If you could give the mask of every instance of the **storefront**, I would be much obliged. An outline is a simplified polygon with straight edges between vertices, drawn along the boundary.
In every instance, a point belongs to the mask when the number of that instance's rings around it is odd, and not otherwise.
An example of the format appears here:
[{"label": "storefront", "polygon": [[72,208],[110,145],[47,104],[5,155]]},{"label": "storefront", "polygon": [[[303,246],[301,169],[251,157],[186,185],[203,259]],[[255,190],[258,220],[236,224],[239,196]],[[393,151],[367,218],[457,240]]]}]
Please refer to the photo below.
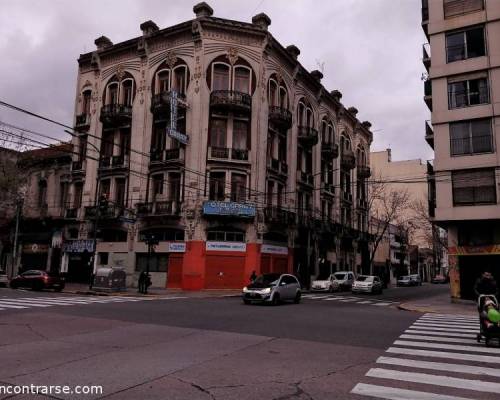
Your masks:
[{"label": "storefront", "polygon": [[83,283],[90,283],[90,279],[93,268],[91,264],[91,257],[93,253],[94,245],[93,240],[87,239],[82,239],[80,240],[67,240],[62,245],[62,256],[60,272],[65,275],[68,282]]}]

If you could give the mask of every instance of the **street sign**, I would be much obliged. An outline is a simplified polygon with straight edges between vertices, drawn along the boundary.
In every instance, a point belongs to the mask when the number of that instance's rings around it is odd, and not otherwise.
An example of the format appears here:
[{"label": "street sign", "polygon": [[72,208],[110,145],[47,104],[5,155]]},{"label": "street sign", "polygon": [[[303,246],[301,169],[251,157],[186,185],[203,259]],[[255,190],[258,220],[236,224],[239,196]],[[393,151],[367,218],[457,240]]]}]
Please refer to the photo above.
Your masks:
[{"label": "street sign", "polygon": [[178,106],[180,102],[178,98],[178,95],[176,91],[170,91],[170,127],[167,127],[167,135],[175,139],[183,144],[187,144],[189,139],[187,134],[177,131],[177,124],[178,118],[177,116]]}]

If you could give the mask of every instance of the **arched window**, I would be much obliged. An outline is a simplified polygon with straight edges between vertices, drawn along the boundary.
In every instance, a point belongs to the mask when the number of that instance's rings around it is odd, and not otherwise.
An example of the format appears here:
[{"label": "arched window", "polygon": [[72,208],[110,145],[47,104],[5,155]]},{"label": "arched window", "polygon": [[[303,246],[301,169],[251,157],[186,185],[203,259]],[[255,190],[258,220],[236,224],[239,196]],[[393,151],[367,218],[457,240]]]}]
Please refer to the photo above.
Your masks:
[{"label": "arched window", "polygon": [[42,208],[47,206],[47,182],[45,179],[41,179],[38,183],[38,206]]},{"label": "arched window", "polygon": [[255,76],[250,65],[243,59],[239,58],[234,62],[230,63],[227,56],[219,56],[209,66],[207,70],[207,83],[211,90],[211,91],[226,90],[231,90],[247,94],[252,94],[254,87]]},{"label": "arched window", "polygon": [[155,93],[169,92],[170,88],[170,70],[165,70],[165,69],[157,72],[156,81]]},{"label": "arched window", "polygon": [[230,66],[224,63],[214,63],[212,66],[212,90],[230,90]]},{"label": "arched window", "polygon": [[311,107],[305,100],[306,99],[303,99],[299,101],[298,108],[298,124],[299,126],[314,127],[314,118],[313,111]]},{"label": "arched window", "polygon": [[286,87],[282,84],[279,84],[277,78],[274,73],[269,80],[268,89],[268,100],[269,106],[276,106],[281,108],[288,109],[288,95]]},{"label": "arched window", "polygon": [[106,100],[106,104],[116,104],[118,103],[118,99],[119,85],[117,81],[115,81],[108,84],[107,89]]},{"label": "arched window", "polygon": [[268,101],[270,106],[276,106],[278,102],[278,86],[277,82],[273,79],[270,79],[268,89]]},{"label": "arched window", "polygon": [[250,94],[251,90],[251,69],[245,66],[240,66],[238,65],[234,67],[233,90],[240,92]]},{"label": "arched window", "polygon": [[134,81],[131,79],[126,79],[122,81],[121,103],[128,106],[132,106],[134,93]]},{"label": "arched window", "polygon": [[87,89],[82,92],[81,115],[82,114],[86,115],[90,115],[91,95],[92,92],[91,89]]},{"label": "arched window", "polygon": [[185,94],[186,93],[188,74],[186,65],[179,65],[173,69],[173,73],[172,88],[174,90],[181,94]]},{"label": "arched window", "polygon": [[134,100],[135,94],[135,82],[131,74],[125,73],[120,81],[117,76],[113,76],[110,80],[106,86],[105,92],[104,96],[106,105],[119,104],[130,106],[132,106]]},{"label": "arched window", "polygon": [[189,69],[183,60],[179,60],[175,66],[170,65],[164,62],[159,66],[154,76],[154,81],[152,86],[154,89],[154,94],[158,94],[167,92],[174,90],[179,94],[184,95],[186,94],[189,81]]}]

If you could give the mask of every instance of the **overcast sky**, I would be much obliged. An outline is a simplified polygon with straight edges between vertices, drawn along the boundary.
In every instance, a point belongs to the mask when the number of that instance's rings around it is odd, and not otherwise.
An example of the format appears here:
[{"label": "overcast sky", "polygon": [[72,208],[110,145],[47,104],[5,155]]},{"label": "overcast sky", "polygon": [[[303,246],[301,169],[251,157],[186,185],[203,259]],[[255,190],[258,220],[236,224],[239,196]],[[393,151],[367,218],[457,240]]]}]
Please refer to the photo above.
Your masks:
[{"label": "overcast sky", "polygon": [[[339,89],[343,94],[342,101],[346,107],[353,106],[359,109],[358,119],[371,121],[374,134],[373,151],[392,147],[393,159],[432,158],[432,152],[424,140],[424,120],[431,116],[423,101],[421,46],[426,41],[420,25],[421,0],[209,0],[215,16],[250,22],[253,15],[263,11],[273,20],[269,30],[283,45],[296,44],[301,50],[300,61],[308,70],[319,69],[318,64],[324,64],[324,76],[323,83],[328,90]],[[139,24],[151,18],[161,29],[194,18],[192,7],[197,1],[161,0],[1,0],[0,25],[0,99],[71,125],[73,118],[78,55],[95,49],[94,39],[105,34],[115,43],[141,35]],[[62,129],[0,107],[0,120],[36,130],[68,140]]]}]

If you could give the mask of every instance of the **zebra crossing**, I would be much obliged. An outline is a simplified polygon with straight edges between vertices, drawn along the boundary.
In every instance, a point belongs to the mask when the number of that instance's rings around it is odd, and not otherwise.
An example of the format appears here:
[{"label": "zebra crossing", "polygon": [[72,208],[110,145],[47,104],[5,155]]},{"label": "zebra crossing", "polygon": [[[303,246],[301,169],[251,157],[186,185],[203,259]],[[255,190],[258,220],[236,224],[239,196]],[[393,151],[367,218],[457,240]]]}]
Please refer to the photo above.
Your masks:
[{"label": "zebra crossing", "polygon": [[[136,302],[153,300],[156,298],[125,296],[105,296],[93,297],[89,296],[83,297],[72,297],[68,296],[54,297],[45,297],[40,296],[36,297],[0,297],[0,311],[13,310],[38,309],[59,306],[69,306],[95,304],[105,304],[129,302]],[[161,298],[162,300],[170,299],[185,298],[171,296],[169,297]]]},{"label": "zebra crossing", "polygon": [[496,399],[500,390],[500,347],[487,347],[483,343],[477,343],[476,336],[479,330],[479,322],[476,316],[436,314],[424,314],[400,335],[381,357],[376,360],[376,365],[367,372],[364,380],[356,385],[350,393],[363,397],[397,400],[466,400]]},{"label": "zebra crossing", "polygon": [[377,306],[382,307],[397,304],[397,302],[390,301],[377,299],[368,299],[365,297],[348,296],[342,295],[328,294],[330,295],[312,294],[302,294],[302,299],[314,300],[329,301],[340,303],[349,303],[365,305]]}]

